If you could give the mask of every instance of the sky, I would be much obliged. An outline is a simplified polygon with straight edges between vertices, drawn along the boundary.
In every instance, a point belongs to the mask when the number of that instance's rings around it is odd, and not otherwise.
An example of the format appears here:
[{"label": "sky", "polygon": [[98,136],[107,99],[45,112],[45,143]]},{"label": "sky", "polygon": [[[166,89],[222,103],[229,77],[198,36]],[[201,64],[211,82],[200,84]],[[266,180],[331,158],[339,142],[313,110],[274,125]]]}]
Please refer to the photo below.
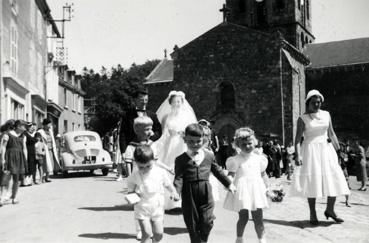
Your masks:
[{"label": "sky", "polygon": [[[62,8],[65,3],[73,4],[73,16],[72,21],[65,24],[65,44],[68,49],[68,65],[79,73],[85,67],[91,68],[98,72],[102,66],[109,68],[118,64],[128,68],[132,63],[141,64],[148,60],[164,58],[164,49],[171,53],[175,45],[182,46],[222,22],[222,14],[218,11],[226,0],[82,0],[48,0],[52,16],[57,20],[62,18]],[[369,37],[369,0],[312,0],[312,19],[313,33],[316,38],[315,43],[365,37]]]}]

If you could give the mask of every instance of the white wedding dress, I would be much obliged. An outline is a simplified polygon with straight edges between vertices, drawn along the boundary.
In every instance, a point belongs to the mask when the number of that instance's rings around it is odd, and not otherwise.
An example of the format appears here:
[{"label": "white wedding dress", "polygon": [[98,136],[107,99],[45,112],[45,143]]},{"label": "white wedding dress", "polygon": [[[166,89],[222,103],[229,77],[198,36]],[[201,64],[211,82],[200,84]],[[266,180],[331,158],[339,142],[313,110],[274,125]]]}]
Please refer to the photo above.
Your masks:
[{"label": "white wedding dress", "polygon": [[[155,143],[157,150],[158,161],[164,164],[173,172],[169,174],[170,179],[174,182],[174,173],[175,159],[187,150],[187,148],[183,138],[186,126],[198,122],[194,111],[185,98],[185,94],[180,91],[171,91],[168,96],[168,97],[160,106],[156,113],[163,128],[162,135]],[[181,208],[181,201],[176,202],[170,199],[170,195],[166,191],[165,202],[165,210],[168,210],[176,208]],[[212,186],[213,199],[218,201],[219,197],[218,187],[219,183],[211,173],[209,181]],[[172,107],[169,102],[169,98],[173,95],[182,97],[183,102],[181,106],[176,108]]]},{"label": "white wedding dress", "polygon": [[[188,117],[183,117],[180,111],[176,112],[172,112],[166,116],[162,122],[164,126],[161,138],[156,142],[157,149],[158,155],[158,160],[170,168],[174,173],[174,166],[176,158],[187,150],[187,146],[184,142],[183,137],[184,132],[187,125],[197,122],[195,115]],[[168,195],[166,195],[165,200],[165,209],[168,210],[181,207],[181,202],[179,201],[175,202],[170,199]],[[174,181],[174,174],[169,174],[171,180]]]}]

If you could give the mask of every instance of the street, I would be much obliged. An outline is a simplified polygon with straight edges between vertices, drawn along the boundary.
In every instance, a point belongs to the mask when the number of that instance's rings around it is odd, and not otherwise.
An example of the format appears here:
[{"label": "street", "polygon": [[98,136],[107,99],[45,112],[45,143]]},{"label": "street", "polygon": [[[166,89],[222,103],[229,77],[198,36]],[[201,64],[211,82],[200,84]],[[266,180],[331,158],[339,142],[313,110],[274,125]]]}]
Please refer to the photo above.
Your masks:
[{"label": "street", "polygon": [[[5,205],[0,208],[0,242],[108,242],[136,242],[132,208],[126,204],[123,198],[124,192],[124,182],[115,182],[115,175],[111,173],[105,177],[98,170],[95,176],[83,172],[73,173],[67,178],[53,178],[53,182],[20,189],[19,194],[20,203],[16,205]],[[354,177],[351,177],[352,194],[351,199],[352,208],[347,208],[344,203],[344,197],[337,198],[336,209],[337,215],[346,221],[342,224],[336,224],[331,220],[327,221],[323,215],[325,207],[325,200],[317,200],[317,207],[318,218],[321,222],[318,227],[314,227],[309,224],[309,214],[306,200],[286,196],[281,203],[270,203],[270,208],[264,211],[264,220],[266,228],[268,242],[281,242],[285,243],[294,242],[356,242],[354,243],[369,242],[369,192],[358,192],[359,185]],[[222,209],[222,198],[216,205],[215,214],[217,218],[209,242],[217,243],[234,242],[237,214]],[[165,214],[165,234],[162,242],[189,242],[189,238],[181,215],[171,215]],[[256,234],[254,230],[252,220],[246,227],[245,236],[246,242],[257,242]],[[271,179],[271,183],[282,183],[286,192],[290,184],[284,179]]]}]

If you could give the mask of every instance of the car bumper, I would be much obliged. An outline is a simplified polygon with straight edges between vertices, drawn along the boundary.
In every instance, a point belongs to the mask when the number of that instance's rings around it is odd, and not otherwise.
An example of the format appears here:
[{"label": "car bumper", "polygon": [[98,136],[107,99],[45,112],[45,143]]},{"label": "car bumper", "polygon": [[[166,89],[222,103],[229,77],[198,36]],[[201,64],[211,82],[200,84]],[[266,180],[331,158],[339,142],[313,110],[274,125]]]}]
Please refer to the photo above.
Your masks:
[{"label": "car bumper", "polygon": [[108,169],[112,168],[112,164],[81,164],[77,165],[72,165],[64,166],[62,170],[64,171],[69,170],[90,170],[101,169],[108,168]]}]

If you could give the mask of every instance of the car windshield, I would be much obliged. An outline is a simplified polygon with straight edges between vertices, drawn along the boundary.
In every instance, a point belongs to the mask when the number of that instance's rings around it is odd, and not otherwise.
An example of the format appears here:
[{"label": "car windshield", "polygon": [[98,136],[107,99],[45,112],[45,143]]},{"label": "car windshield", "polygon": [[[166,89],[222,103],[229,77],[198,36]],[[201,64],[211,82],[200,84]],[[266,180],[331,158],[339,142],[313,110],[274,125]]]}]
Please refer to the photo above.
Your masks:
[{"label": "car windshield", "polygon": [[96,137],[91,135],[78,135],[80,136],[75,136],[74,139],[75,142],[85,142],[92,141],[96,141]]}]

